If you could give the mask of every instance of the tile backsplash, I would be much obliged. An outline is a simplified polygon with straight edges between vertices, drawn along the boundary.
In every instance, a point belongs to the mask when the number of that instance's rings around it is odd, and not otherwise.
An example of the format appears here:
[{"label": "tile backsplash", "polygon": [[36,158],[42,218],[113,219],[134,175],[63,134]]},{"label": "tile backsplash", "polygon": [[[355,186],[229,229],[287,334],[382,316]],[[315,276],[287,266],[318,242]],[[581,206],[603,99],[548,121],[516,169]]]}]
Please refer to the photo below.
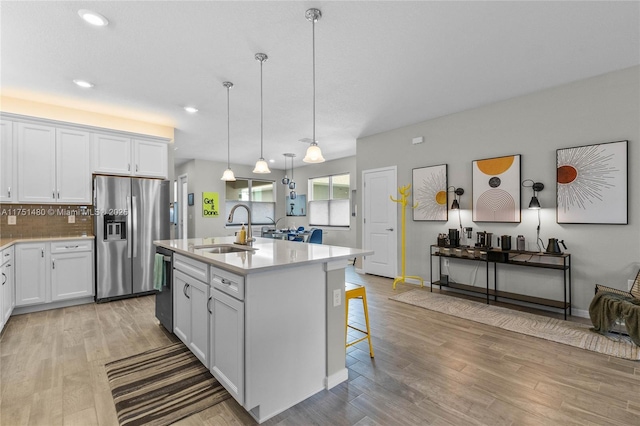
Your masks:
[{"label": "tile backsplash", "polygon": [[[93,225],[92,206],[49,204],[0,204],[0,237],[5,238],[63,237],[93,235]],[[9,224],[10,219],[15,219],[15,224]],[[69,216],[75,216],[70,220],[75,223],[70,223]]]}]

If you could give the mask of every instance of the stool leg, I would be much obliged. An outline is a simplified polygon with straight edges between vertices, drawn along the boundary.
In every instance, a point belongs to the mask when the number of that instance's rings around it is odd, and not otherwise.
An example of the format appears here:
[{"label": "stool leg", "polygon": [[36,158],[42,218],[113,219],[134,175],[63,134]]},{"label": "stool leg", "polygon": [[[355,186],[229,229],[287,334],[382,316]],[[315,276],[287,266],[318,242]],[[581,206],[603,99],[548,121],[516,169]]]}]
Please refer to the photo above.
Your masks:
[{"label": "stool leg", "polygon": [[366,291],[364,291],[362,297],[366,326],[368,343],[369,343],[370,353],[370,357],[372,358],[374,357],[374,353],[371,341],[371,332],[369,323],[368,308],[366,297]]},{"label": "stool leg", "polygon": [[345,293],[345,347],[347,347],[348,337],[348,323],[349,307],[349,303],[350,299],[346,297],[346,291]]}]

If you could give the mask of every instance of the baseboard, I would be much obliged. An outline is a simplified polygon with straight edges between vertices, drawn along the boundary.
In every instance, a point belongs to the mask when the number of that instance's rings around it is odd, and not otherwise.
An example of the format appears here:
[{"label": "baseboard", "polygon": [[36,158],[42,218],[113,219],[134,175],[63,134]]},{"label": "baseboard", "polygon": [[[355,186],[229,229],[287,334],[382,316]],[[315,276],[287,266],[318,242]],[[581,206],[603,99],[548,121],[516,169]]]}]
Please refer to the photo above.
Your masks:
[{"label": "baseboard", "polygon": [[32,305],[27,306],[15,307],[11,315],[18,315],[42,311],[47,310],[67,307],[79,305],[84,304],[95,303],[93,295],[88,297],[74,299],[63,301]]},{"label": "baseboard", "polygon": [[326,385],[326,389],[328,390],[345,381],[348,379],[348,370],[349,369],[345,368],[333,374],[332,374],[325,379]]},{"label": "baseboard", "polygon": [[572,308],[572,316],[575,316],[585,318],[590,318],[589,311],[587,310],[578,309]]}]

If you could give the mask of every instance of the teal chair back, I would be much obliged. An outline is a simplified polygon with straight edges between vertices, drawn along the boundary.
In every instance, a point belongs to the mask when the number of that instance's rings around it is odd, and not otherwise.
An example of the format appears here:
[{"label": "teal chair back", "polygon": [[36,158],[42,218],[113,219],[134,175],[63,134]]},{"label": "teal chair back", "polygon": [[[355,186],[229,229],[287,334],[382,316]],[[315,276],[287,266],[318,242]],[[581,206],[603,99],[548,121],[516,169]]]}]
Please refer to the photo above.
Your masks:
[{"label": "teal chair back", "polygon": [[322,244],[322,229],[312,229],[310,237],[309,235],[308,243],[321,244]]}]

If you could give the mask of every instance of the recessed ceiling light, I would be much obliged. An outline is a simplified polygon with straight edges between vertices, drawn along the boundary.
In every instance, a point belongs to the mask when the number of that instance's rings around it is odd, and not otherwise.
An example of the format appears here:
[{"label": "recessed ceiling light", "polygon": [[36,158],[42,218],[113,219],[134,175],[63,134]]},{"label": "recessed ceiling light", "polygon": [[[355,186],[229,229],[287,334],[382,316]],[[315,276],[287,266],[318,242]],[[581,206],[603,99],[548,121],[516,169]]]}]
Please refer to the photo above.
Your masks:
[{"label": "recessed ceiling light", "polygon": [[194,107],[189,106],[185,106],[184,109],[186,112],[190,113],[194,113],[198,112],[198,109]]},{"label": "recessed ceiling light", "polygon": [[80,87],[85,88],[91,88],[95,85],[87,81],[78,79],[74,79],[73,82]]},{"label": "recessed ceiling light", "polygon": [[107,19],[103,16],[93,11],[85,9],[82,9],[78,11],[79,16],[84,20],[89,23],[96,26],[105,26],[109,23]]}]

